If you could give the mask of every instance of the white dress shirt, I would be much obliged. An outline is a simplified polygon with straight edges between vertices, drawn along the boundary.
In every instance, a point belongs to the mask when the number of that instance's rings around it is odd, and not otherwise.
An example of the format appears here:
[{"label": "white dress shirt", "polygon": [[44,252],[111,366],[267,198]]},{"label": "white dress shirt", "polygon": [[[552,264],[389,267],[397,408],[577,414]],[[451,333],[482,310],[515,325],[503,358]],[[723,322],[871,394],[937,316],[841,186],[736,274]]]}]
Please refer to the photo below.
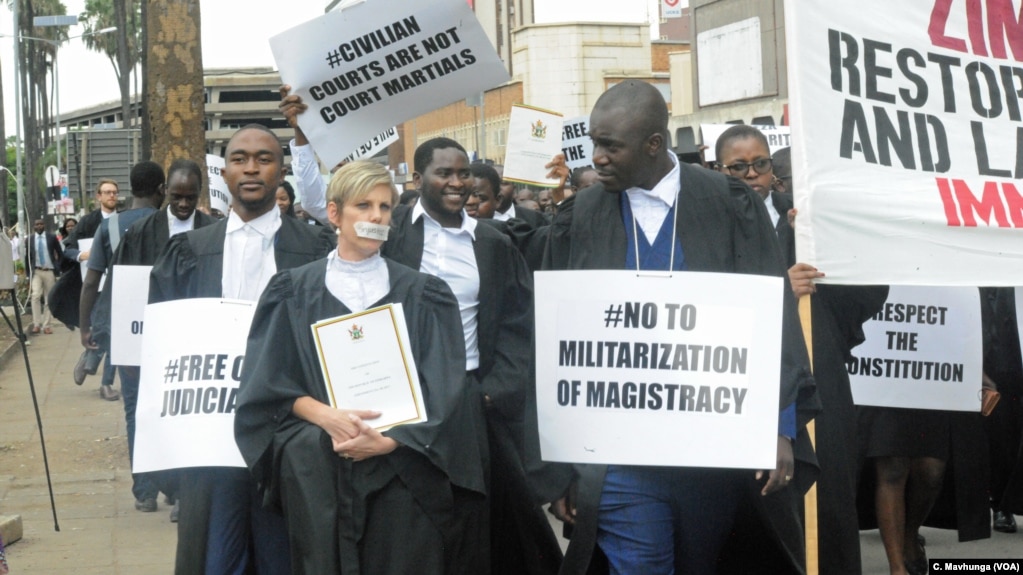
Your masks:
[{"label": "white dress shirt", "polygon": [[497,221],[507,221],[511,219],[516,217],[515,205],[514,200],[511,205],[506,212],[502,213],[496,210],[493,215],[493,219]]},{"label": "white dress shirt", "polygon": [[301,203],[302,207],[309,215],[323,223],[328,222],[326,206],[326,196],[327,186],[322,175],[313,149],[311,145],[298,146],[293,138],[289,144],[292,155],[292,170],[296,178],[297,196],[296,203]]},{"label": "white dress shirt", "polygon": [[779,213],[773,204],[772,197],[773,191],[769,190],[768,196],[765,199],[765,206],[770,217],[772,222],[772,226],[776,228],[778,224],[780,217]]},{"label": "white dress shirt", "polygon": [[224,247],[223,276],[222,281],[223,297],[251,301],[257,300],[276,271],[275,253],[274,246],[277,232],[281,225],[280,210],[274,205],[268,212],[248,222],[243,222],[234,210],[229,213]]},{"label": "white dress shirt", "polygon": [[463,327],[466,349],[466,371],[476,369],[479,365],[479,357],[477,333],[480,279],[473,246],[477,222],[462,210],[462,225],[458,228],[444,228],[425,211],[421,202],[417,202],[411,214],[411,223],[415,223],[421,216],[424,220],[424,245],[420,271],[436,276],[446,282],[458,301]]},{"label": "white dress shirt", "polygon": [[348,261],[341,258],[335,248],[328,256],[325,280],[327,290],[353,313],[363,311],[389,293],[390,289],[388,268],[383,258],[377,253],[367,259],[357,262]]},{"label": "white dress shirt", "polygon": [[[669,211],[674,204],[680,189],[680,172],[679,163],[674,153],[668,152],[673,164],[673,169],[651,190],[647,190],[637,187],[627,189],[626,193],[634,218],[650,244],[653,245]],[[624,224],[631,225],[631,221]]]},{"label": "white dress shirt", "polygon": [[171,206],[168,206],[166,211],[169,225],[169,237],[173,237],[178,234],[190,231],[194,228],[195,211],[192,212],[189,218],[185,220],[181,220],[171,212]]}]

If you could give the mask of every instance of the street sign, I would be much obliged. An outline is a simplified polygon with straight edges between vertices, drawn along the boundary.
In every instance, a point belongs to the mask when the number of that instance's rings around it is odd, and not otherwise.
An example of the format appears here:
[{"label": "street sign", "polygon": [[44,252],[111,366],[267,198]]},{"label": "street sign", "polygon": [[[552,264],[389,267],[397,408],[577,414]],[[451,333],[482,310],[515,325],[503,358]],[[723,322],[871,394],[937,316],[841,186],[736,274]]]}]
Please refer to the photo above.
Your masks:
[{"label": "street sign", "polygon": [[33,18],[33,24],[36,27],[51,26],[73,26],[79,24],[79,19],[78,15],[70,15],[62,16],[38,16]]},{"label": "street sign", "polygon": [[60,174],[58,168],[53,165],[49,165],[45,170],[45,179],[47,187],[54,187],[60,184]]}]

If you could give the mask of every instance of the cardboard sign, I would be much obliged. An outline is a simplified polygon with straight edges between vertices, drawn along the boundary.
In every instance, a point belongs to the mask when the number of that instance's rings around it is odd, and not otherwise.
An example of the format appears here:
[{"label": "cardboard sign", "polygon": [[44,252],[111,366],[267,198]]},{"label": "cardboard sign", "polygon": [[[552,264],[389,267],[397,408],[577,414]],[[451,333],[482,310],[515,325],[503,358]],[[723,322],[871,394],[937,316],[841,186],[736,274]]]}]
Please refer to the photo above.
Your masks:
[{"label": "cardboard sign", "polygon": [[113,285],[112,301],[116,302],[111,311],[111,364],[121,366],[137,366],[141,364],[141,351],[144,321],[144,312],[148,301],[150,272],[153,266],[137,266],[115,265],[112,277],[116,278]]},{"label": "cardboard sign", "polygon": [[144,318],[145,326],[136,417],[137,427],[133,466],[134,472],[205,466],[246,467],[234,438],[234,419],[241,373],[249,329],[255,309],[255,302],[209,298],[197,298],[146,305]]},{"label": "cardboard sign", "polygon": [[222,172],[225,167],[225,161],[223,157],[207,154],[206,159],[208,174],[210,205],[211,209],[220,211],[225,217],[229,212],[232,197],[228,187],[223,177]]},{"label": "cardboard sign", "polygon": [[399,0],[368,0],[324,15],[271,38],[270,43],[283,83],[290,85],[310,108],[298,118],[302,129],[326,165],[335,165],[361,144],[391,126],[508,81],[508,73],[471,9],[463,0],[438,0],[428,3]]},{"label": "cardboard sign", "polygon": [[[791,146],[790,126],[752,125],[764,134],[768,142],[769,151],[772,155],[779,150]],[[716,142],[724,131],[733,126],[732,124],[701,124],[700,128],[703,144],[709,147],[704,151],[704,157],[707,162],[717,161],[716,154]]]},{"label": "cardboard sign", "polygon": [[858,405],[967,411],[979,412],[983,355],[980,298],[978,288],[946,287],[892,286],[884,308],[863,326],[867,341],[853,349],[854,360],[847,364],[854,401]]},{"label": "cardboard sign", "polygon": [[542,458],[549,461],[638,465],[774,469],[777,445],[783,289],[781,278],[693,272],[639,275],[633,271],[563,271],[535,273],[536,353],[536,388]]},{"label": "cardboard sign", "polygon": [[562,152],[565,156],[567,167],[572,170],[582,167],[589,167],[593,166],[592,159],[593,144],[589,134],[589,115],[564,120],[562,128]]}]

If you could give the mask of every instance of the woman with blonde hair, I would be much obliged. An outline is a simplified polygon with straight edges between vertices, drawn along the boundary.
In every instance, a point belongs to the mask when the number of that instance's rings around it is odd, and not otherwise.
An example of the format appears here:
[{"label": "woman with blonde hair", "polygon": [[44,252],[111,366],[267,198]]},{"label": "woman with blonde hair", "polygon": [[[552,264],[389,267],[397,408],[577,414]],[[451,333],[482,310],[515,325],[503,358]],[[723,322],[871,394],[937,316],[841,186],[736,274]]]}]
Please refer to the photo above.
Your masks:
[{"label": "woman with blonde hair", "polygon": [[[485,510],[483,475],[476,438],[478,426],[465,384],[463,334],[457,302],[444,281],[381,258],[380,251],[398,195],[385,167],[360,160],[336,171],[328,187],[328,216],[337,229],[338,245],[328,258],[275,275],[260,300],[252,323],[241,384],[235,430],[240,450],[261,487],[264,505],[279,507],[287,520],[294,573],[480,573],[479,554],[485,547],[479,523]],[[401,303],[424,396],[428,422],[395,426],[381,433],[371,427],[378,414],[368,405],[339,410],[330,406],[310,324],[390,303]]]}]

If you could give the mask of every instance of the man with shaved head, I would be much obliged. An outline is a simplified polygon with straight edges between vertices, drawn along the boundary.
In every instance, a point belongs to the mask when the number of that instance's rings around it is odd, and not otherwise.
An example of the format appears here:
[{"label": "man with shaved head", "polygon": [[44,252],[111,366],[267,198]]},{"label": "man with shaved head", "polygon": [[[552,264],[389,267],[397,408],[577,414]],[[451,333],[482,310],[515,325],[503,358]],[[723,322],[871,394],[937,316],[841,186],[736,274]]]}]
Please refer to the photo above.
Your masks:
[{"label": "man with shaved head", "polygon": [[[785,276],[785,268],[762,200],[742,181],[680,162],[669,149],[668,112],[663,96],[651,84],[630,80],[613,86],[598,99],[589,119],[597,183],[562,202],[552,224],[544,261],[544,270],[676,270]],[[555,500],[554,512],[576,525],[561,573],[585,573],[606,559],[611,573],[717,573],[719,557],[741,508],[793,510],[802,493],[789,485],[794,476],[793,443],[797,428],[796,396],[809,397],[813,389],[792,299],[786,292],[777,304],[786,306],[782,366],[777,468],[764,472],[724,469],[675,468],[622,465],[574,465],[569,474],[549,484],[553,498],[577,492],[577,501]],[[778,555],[798,573],[803,551],[795,524],[795,549],[782,549]],[[770,546],[789,533],[766,536],[759,544]],[[673,437],[679,449],[700,438]],[[778,529],[773,512],[768,523]],[[569,490],[569,480],[574,480],[577,490]],[[630,437],[630,441],[643,442],[644,437]]]}]

